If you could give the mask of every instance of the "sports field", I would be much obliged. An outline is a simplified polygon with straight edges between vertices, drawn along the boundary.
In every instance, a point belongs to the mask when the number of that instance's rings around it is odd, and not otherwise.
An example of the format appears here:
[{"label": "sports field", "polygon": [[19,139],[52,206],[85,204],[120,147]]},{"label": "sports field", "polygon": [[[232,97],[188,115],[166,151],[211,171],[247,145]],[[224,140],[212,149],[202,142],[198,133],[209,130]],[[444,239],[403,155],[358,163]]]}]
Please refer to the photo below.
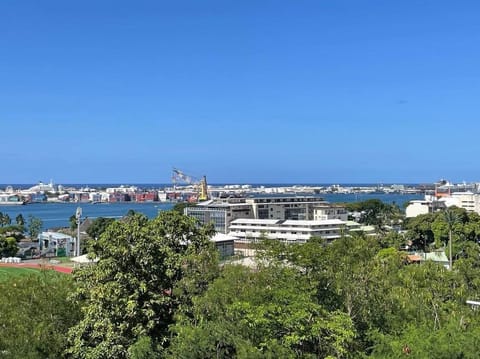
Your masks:
[{"label": "sports field", "polygon": [[37,274],[41,272],[37,269],[31,268],[8,267],[6,267],[0,266],[0,281],[3,281],[7,279],[7,278],[18,277],[30,274]]}]

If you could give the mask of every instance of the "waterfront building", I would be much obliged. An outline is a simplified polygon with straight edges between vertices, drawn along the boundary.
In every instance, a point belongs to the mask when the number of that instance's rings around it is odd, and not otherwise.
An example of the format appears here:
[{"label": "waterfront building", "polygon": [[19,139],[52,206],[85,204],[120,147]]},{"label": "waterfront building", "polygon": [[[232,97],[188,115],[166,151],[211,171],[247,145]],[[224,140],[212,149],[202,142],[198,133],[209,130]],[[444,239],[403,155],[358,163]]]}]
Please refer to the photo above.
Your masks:
[{"label": "waterfront building", "polygon": [[158,193],[155,191],[148,191],[146,192],[136,193],[135,196],[135,201],[138,202],[151,202],[158,201]]},{"label": "waterfront building", "polygon": [[21,205],[25,203],[24,198],[23,200],[22,196],[15,194],[10,194],[6,193],[4,194],[0,194],[0,205]]},{"label": "waterfront building", "polygon": [[138,187],[134,186],[131,186],[127,187],[123,185],[122,185],[118,187],[112,187],[106,188],[105,192],[113,194],[116,193],[124,193],[133,194],[137,192],[138,191]]},{"label": "waterfront building", "polygon": [[41,203],[46,202],[48,198],[46,194],[42,192],[35,192],[30,194],[29,194],[27,198],[28,198],[28,202],[35,203]]}]

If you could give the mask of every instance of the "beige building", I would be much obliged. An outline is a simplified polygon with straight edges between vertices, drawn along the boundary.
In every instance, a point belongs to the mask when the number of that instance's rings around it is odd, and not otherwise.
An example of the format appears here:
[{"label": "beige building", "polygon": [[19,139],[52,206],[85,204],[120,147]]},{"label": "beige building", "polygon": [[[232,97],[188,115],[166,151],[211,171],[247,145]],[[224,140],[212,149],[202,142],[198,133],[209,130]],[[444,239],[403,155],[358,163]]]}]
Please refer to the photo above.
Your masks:
[{"label": "beige building", "polygon": [[454,192],[448,197],[444,198],[446,207],[456,206],[460,208],[464,208],[467,212],[475,212],[480,214],[480,195],[475,193],[469,192]]}]

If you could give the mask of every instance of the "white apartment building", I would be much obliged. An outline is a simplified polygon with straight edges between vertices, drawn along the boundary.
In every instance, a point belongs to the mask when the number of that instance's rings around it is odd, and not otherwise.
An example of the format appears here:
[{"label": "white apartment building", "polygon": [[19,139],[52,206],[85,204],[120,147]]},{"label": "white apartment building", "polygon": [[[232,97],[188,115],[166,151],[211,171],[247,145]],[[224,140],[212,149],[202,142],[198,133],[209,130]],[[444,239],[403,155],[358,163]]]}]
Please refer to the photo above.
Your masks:
[{"label": "white apartment building", "polygon": [[429,200],[412,200],[414,201],[410,201],[408,206],[407,206],[405,210],[406,216],[408,218],[412,218],[422,214],[432,213],[433,211],[433,201]]},{"label": "white apartment building", "polygon": [[321,220],[338,219],[344,221],[348,221],[348,213],[345,207],[343,206],[333,204],[325,203],[326,204],[316,205],[313,209],[313,220]]},{"label": "white apartment building", "polygon": [[471,192],[454,192],[448,197],[444,198],[446,206],[448,207],[452,206],[456,206],[460,208],[464,208],[467,212],[475,212],[480,214],[480,194],[476,194]]},{"label": "white apartment building", "polygon": [[338,219],[328,220],[290,220],[268,219],[237,219],[231,222],[229,235],[239,238],[237,242],[251,243],[266,237],[266,238],[273,239],[289,243],[304,243],[312,237],[320,237],[328,240],[332,240],[340,238],[345,227],[346,223]]},{"label": "white apartment building", "polygon": [[480,194],[469,192],[454,192],[447,196],[443,196],[439,199],[430,196],[426,196],[425,200],[419,200],[411,201],[406,208],[406,218],[415,217],[422,214],[431,213],[438,210],[453,206],[462,208],[469,212],[475,212],[480,214]]}]

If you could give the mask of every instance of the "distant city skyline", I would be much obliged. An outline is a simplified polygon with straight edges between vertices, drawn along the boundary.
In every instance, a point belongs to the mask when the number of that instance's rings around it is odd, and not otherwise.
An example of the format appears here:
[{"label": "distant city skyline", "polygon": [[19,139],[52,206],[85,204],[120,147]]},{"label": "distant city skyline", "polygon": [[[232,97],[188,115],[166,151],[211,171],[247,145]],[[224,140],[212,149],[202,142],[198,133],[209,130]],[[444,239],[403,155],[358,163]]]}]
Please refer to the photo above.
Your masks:
[{"label": "distant city skyline", "polygon": [[206,175],[209,183],[428,183],[444,178],[454,182],[480,181],[478,133],[480,129],[478,98],[480,93],[479,3],[472,1],[344,1],[181,1],[93,1],[28,0],[0,2],[0,184],[35,183],[52,179],[57,183],[170,183],[173,166],[195,176]]}]

